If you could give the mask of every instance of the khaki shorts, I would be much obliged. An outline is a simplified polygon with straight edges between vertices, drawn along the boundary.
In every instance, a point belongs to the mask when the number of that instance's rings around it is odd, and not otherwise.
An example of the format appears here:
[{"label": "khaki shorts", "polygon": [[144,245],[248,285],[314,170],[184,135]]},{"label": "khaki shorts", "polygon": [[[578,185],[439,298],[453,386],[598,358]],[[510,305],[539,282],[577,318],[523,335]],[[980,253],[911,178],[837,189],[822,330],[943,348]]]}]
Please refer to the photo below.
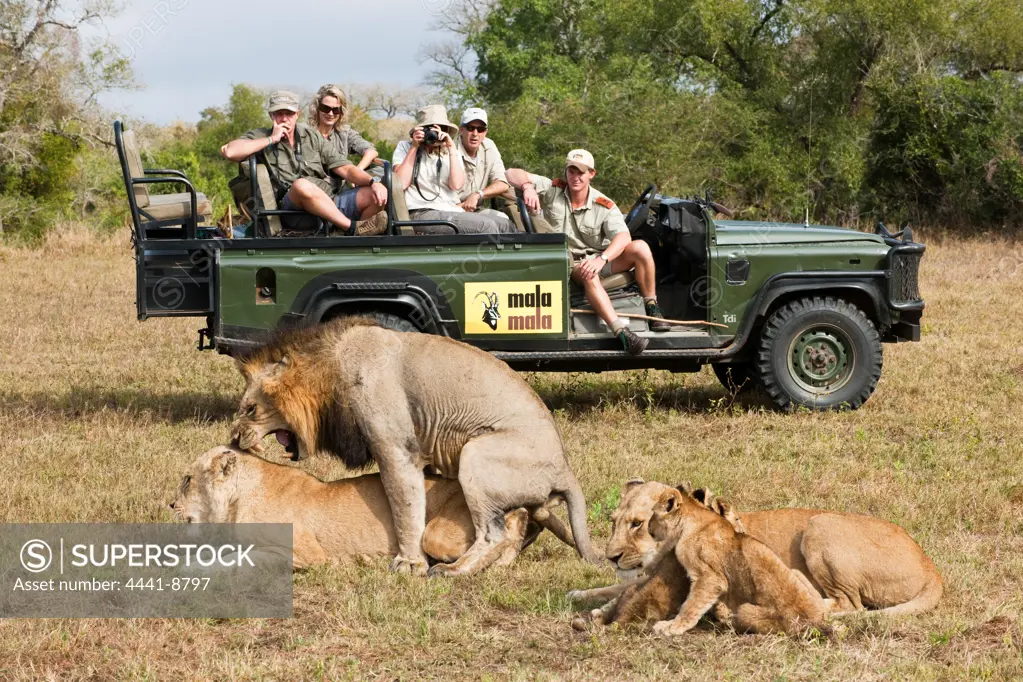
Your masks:
[{"label": "khaki shorts", "polygon": [[[599,277],[602,279],[610,276],[613,274],[612,269],[612,262],[606,262],[599,272]],[[583,256],[573,255],[573,269],[577,266],[588,257]],[[599,257],[599,254],[596,254],[592,257]]]}]

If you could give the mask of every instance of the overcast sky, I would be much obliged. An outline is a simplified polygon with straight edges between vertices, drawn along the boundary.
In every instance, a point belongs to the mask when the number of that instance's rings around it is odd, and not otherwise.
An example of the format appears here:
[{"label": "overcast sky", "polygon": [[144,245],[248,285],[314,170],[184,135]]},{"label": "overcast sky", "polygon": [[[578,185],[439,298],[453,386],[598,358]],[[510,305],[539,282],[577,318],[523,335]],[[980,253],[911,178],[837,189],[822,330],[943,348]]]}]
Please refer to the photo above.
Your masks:
[{"label": "overcast sky", "polygon": [[262,87],[289,87],[311,92],[324,83],[355,84],[382,83],[407,86],[419,84],[428,68],[416,59],[422,44],[438,41],[443,36],[428,30],[440,12],[447,8],[453,0],[130,0],[118,16],[105,22],[105,31],[131,60],[141,90],[107,93],[100,101],[115,112],[163,124],[178,120],[196,122],[202,109],[226,103],[232,84],[247,83]]}]

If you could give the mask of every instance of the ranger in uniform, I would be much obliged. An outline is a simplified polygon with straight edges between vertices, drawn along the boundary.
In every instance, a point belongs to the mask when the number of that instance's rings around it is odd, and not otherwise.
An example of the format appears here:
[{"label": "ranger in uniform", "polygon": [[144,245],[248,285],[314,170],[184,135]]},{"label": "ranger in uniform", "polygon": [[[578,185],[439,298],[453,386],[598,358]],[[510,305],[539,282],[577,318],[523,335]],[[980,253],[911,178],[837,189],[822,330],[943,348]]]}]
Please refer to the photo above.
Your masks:
[{"label": "ranger in uniform", "polygon": [[[603,277],[633,269],[644,300],[647,315],[659,318],[665,317],[657,304],[655,270],[652,253],[645,241],[632,239],[621,212],[610,198],[590,186],[590,182],[596,174],[593,157],[587,150],[577,149],[567,154],[565,178],[552,179],[528,173],[521,169],[508,169],[507,174],[508,181],[523,192],[523,200],[531,212],[541,211],[554,230],[565,234],[567,246],[573,257],[572,279],[582,287],[592,308],[615,333],[626,351],[638,355],[647,347],[648,340],[635,334],[617,314],[599,280]],[[649,326],[656,331],[670,330],[670,323],[654,321]]]}]

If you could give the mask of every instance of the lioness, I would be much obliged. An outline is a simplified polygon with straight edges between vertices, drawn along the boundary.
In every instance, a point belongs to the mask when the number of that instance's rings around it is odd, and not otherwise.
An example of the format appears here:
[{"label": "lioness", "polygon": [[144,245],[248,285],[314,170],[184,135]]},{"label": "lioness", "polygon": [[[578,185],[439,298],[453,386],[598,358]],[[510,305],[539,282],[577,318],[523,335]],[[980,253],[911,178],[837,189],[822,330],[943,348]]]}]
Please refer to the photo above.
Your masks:
[{"label": "lioness", "polygon": [[716,617],[743,632],[796,634],[812,626],[825,630],[828,606],[800,573],[786,567],[774,552],[756,539],[737,532],[725,518],[677,489],[655,483],[641,484],[656,498],[649,524],[651,536],[672,552],[689,577],[690,583],[688,594],[674,619],[660,621],[654,625],[654,632],[666,636],[678,636],[693,628],[704,614],[714,607]]},{"label": "lioness", "polygon": [[289,331],[238,361],[246,386],[232,430],[232,443],[244,450],[255,449],[263,437],[273,433],[297,459],[321,450],[338,456],[351,468],[377,461],[394,520],[399,550],[391,569],[424,573],[427,565],[421,542],[426,522],[426,496],[423,467],[431,464],[444,478],[458,478],[473,521],[475,542],[455,563],[430,567],[430,575],[471,574],[487,566],[505,535],[505,513],[520,507],[535,510],[554,496],[564,498],[577,551],[590,562],[598,562],[589,540],[584,496],[565,456],[553,416],[528,384],[504,363],[485,352],[453,340],[429,334],[394,332],[366,318],[343,318],[315,327]]},{"label": "lioness", "polygon": [[[379,475],[373,474],[326,483],[298,469],[276,464],[229,447],[217,446],[200,455],[189,467],[170,506],[176,518],[191,523],[293,523],[293,566],[300,569],[337,559],[343,560],[364,556],[394,556],[398,548],[390,509]],[[474,527],[458,483],[438,477],[426,477],[427,528],[423,538],[423,551],[438,562],[456,561],[473,543]],[[546,527],[567,544],[572,544],[566,529],[556,517],[541,507],[532,520],[524,508],[507,513],[505,539],[494,548],[496,565],[508,564]]]},{"label": "lioness", "polygon": [[[808,509],[782,509],[736,514],[729,504],[713,497],[709,492],[684,485],[679,488],[726,518],[738,531],[747,533],[775,551],[786,565],[803,573],[817,590],[833,601],[832,610],[836,615],[865,608],[880,609],[880,614],[899,615],[918,613],[935,607],[942,594],[942,581],[934,565],[907,533],[896,525],[873,517]],[[656,498],[648,489],[640,487],[643,479],[634,479],[625,484],[620,505],[612,516],[613,526],[605,555],[615,566],[623,583],[605,588],[569,592],[568,598],[580,601],[620,599],[621,604],[611,601],[591,614],[595,622],[623,622],[632,613],[651,611],[646,606],[624,609],[625,594],[641,571],[652,571],[658,556],[659,545],[650,534],[649,525]]]}]

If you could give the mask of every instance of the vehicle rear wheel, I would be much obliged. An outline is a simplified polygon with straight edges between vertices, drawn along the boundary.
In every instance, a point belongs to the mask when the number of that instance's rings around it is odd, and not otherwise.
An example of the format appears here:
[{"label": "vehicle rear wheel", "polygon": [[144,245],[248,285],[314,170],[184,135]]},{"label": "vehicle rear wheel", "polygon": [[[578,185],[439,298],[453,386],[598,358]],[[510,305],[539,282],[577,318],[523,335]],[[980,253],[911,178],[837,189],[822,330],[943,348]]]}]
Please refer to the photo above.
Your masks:
[{"label": "vehicle rear wheel", "polygon": [[372,316],[381,327],[397,331],[406,332],[419,332],[420,330],[410,321],[406,318],[390,313],[373,313]]},{"label": "vehicle rear wheel", "polygon": [[866,401],[875,389],[882,371],[882,351],[879,334],[870,319],[856,306],[842,299],[813,297],[794,301],[777,310],[768,320],[763,330],[756,362],[764,386],[777,406],[788,409],[803,405],[813,410],[856,409]]},{"label": "vehicle rear wheel", "polygon": [[746,362],[726,364],[720,363],[712,365],[715,375],[728,392],[735,395],[747,392],[755,388],[760,381],[754,362],[748,361]]}]

